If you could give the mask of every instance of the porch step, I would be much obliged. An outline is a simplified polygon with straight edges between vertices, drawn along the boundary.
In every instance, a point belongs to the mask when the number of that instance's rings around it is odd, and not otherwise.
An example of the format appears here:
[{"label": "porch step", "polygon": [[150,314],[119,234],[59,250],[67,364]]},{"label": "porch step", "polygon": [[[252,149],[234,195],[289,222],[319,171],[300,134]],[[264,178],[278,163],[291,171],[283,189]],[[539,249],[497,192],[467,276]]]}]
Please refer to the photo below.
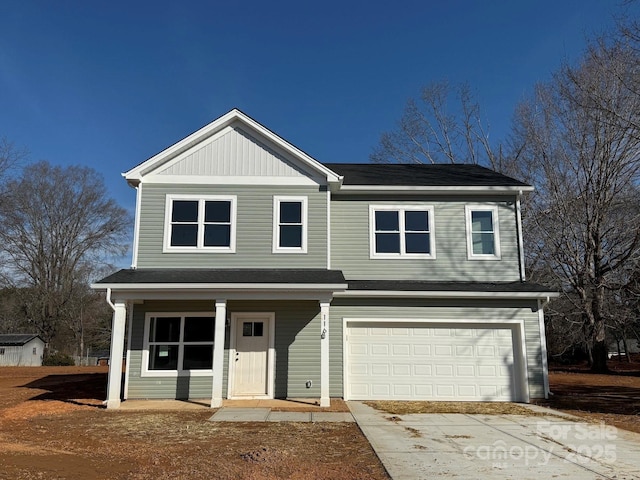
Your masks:
[{"label": "porch step", "polygon": [[222,407],[208,420],[214,422],[354,422],[353,416],[347,412],[323,412],[273,411],[269,408],[254,408]]}]

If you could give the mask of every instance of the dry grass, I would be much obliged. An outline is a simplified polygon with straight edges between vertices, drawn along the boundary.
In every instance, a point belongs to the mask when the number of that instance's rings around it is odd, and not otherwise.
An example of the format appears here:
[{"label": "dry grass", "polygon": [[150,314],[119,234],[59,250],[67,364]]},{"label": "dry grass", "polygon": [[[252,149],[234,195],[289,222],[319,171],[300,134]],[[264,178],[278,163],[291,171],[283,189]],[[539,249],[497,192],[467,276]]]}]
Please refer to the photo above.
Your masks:
[{"label": "dry grass", "polygon": [[536,412],[524,406],[515,403],[501,402],[436,402],[414,401],[369,401],[364,403],[374,408],[394,415],[411,414],[450,414],[454,413],[461,414],[507,415],[543,416],[544,415],[549,415]]}]

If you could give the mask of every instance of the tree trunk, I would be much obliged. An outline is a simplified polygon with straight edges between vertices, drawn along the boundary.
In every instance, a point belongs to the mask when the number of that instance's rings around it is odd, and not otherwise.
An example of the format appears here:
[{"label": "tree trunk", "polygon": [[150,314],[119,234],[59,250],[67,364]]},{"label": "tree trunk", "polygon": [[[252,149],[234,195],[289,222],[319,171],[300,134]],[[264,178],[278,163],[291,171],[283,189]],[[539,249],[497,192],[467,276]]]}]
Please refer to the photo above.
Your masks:
[{"label": "tree trunk", "polygon": [[591,367],[591,373],[608,373],[607,360],[607,346],[605,340],[599,341],[594,339],[592,351],[593,355],[593,363]]},{"label": "tree trunk", "polygon": [[626,337],[626,335],[625,335],[622,340],[626,357],[627,363],[631,363],[631,361],[629,349]]}]

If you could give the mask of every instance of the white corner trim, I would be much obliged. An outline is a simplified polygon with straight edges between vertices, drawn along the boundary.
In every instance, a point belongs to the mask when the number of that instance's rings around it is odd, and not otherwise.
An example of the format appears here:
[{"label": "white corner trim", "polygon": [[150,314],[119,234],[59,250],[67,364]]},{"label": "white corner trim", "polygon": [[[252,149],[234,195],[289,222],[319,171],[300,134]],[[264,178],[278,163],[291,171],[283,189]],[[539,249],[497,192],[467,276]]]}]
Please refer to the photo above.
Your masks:
[{"label": "white corner trim", "polygon": [[526,281],[525,259],[524,252],[523,230],[522,227],[521,200],[522,192],[519,193],[516,199],[516,223],[517,227],[519,259],[521,281]]},{"label": "white corner trim", "polygon": [[[272,253],[301,254],[307,254],[308,223],[308,198],[305,196],[295,196],[275,195],[273,198],[273,224]],[[302,236],[302,243],[301,247],[280,247],[280,204],[283,202],[297,202],[301,204]]]},{"label": "white corner trim", "polygon": [[133,236],[132,255],[132,259],[131,268],[137,268],[139,246],[140,224],[142,189],[142,182],[135,187],[136,191],[136,200],[134,218],[134,229]]},{"label": "white corner trim", "polygon": [[[498,205],[482,205],[466,204],[465,209],[466,237],[467,249],[467,260],[501,260],[501,246],[499,226]],[[494,254],[473,254],[472,227],[472,212],[479,212],[481,211],[488,211],[492,213],[492,222],[494,245]]]},{"label": "white corner trim", "polygon": [[326,218],[327,224],[326,239],[327,259],[327,263],[326,267],[329,271],[331,268],[331,192],[329,188],[327,188]]},{"label": "white corner trim", "polygon": [[543,374],[544,396],[545,400],[549,397],[550,391],[548,368],[548,356],[546,338],[546,330],[544,318],[544,306],[547,302],[543,300],[538,300],[538,311],[539,331],[541,347],[541,359]]}]

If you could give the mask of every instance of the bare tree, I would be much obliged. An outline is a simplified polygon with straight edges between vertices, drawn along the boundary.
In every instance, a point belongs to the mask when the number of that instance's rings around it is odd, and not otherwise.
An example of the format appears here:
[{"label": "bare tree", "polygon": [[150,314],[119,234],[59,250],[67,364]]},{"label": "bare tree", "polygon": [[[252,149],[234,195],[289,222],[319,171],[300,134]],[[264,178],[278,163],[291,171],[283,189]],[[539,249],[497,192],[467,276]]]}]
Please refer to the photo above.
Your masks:
[{"label": "bare tree", "polygon": [[77,295],[84,295],[87,274],[111,259],[124,254],[128,243],[129,215],[113,200],[108,198],[103,181],[93,169],[78,166],[56,167],[43,161],[26,167],[19,178],[9,181],[0,210],[0,248],[4,263],[1,275],[8,284],[19,288],[22,310],[29,322],[46,341],[52,341],[63,326],[67,326],[77,318]]},{"label": "bare tree", "polygon": [[6,187],[6,182],[26,160],[28,156],[28,151],[24,148],[18,147],[12,142],[5,137],[0,137],[0,206],[3,201],[3,194]]},{"label": "bare tree", "polygon": [[623,45],[596,41],[590,47],[579,65],[562,67],[549,84],[538,86],[532,99],[519,106],[514,125],[514,144],[518,146],[517,164],[521,176],[538,187],[528,201],[525,233],[528,237],[529,260],[532,265],[553,274],[556,285],[565,291],[564,301],[571,305],[567,315],[587,336],[593,371],[605,371],[607,356],[607,325],[621,320],[616,311],[616,294],[631,281],[629,272],[634,271],[640,257],[640,97],[628,85],[637,81],[634,67],[637,63],[636,53]]},{"label": "bare tree", "polygon": [[370,157],[374,163],[485,163],[496,169],[501,170],[502,150],[498,147],[495,152],[489,141],[488,131],[483,125],[479,103],[475,99],[468,84],[452,86],[446,81],[430,83],[422,89],[419,99],[409,99],[396,130],[381,135],[380,143],[374,150]]}]

